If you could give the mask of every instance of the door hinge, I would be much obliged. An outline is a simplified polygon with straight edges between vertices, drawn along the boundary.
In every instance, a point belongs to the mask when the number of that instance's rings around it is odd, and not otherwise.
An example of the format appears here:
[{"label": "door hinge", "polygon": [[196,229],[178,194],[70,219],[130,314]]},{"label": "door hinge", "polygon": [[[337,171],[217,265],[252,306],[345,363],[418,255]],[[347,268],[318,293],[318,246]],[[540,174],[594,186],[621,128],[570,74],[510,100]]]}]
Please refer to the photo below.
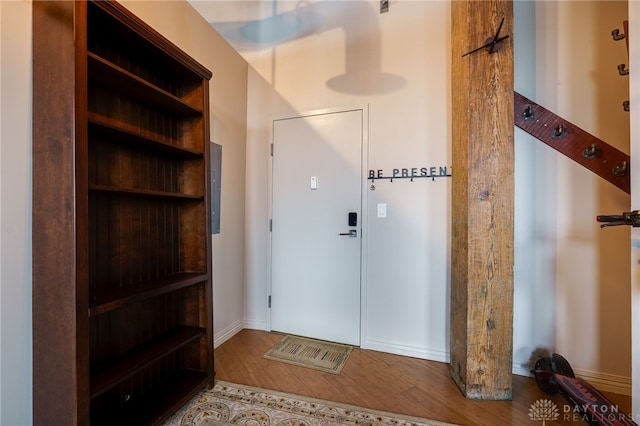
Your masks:
[{"label": "door hinge", "polygon": [[272,219],[270,219],[269,222],[269,232],[272,232]]},{"label": "door hinge", "polygon": [[269,295],[268,298],[268,308],[271,308],[271,295]]},{"label": "door hinge", "polygon": [[270,146],[270,154],[273,158],[274,152],[274,146],[273,142]]}]

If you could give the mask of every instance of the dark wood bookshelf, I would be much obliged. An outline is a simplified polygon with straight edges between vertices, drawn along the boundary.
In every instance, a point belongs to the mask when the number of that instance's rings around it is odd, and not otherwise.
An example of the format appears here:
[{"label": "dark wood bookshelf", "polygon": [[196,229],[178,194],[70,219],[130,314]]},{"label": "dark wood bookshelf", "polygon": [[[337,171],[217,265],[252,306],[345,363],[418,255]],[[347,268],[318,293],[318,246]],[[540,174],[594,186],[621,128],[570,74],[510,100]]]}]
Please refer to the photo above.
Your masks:
[{"label": "dark wood bookshelf", "polygon": [[139,133],[126,129],[118,127],[102,117],[95,114],[89,113],[89,119],[88,124],[90,133],[94,133],[99,138],[103,138],[114,144],[128,145],[157,152],[158,153],[164,153],[169,156],[178,157],[201,157],[204,152],[198,151],[177,145],[179,141],[171,141],[161,140],[143,136]]},{"label": "dark wood bookshelf", "polygon": [[169,353],[176,351],[193,341],[205,335],[206,330],[201,328],[189,327],[183,327],[173,332],[167,334],[131,351],[127,352],[116,358],[111,360],[106,367],[102,366],[100,372],[92,375],[90,397],[95,399],[108,390],[118,385],[126,379],[132,376],[137,372],[164,357]]},{"label": "dark wood bookshelf", "polygon": [[88,70],[90,83],[103,86],[109,90],[125,93],[143,103],[148,104],[155,108],[159,108],[170,114],[181,116],[201,116],[202,110],[189,104],[181,99],[114,64],[90,52],[88,54]]},{"label": "dark wood bookshelf", "polygon": [[35,1],[33,8],[34,71],[33,128],[33,260],[34,424],[46,424],[51,418],[62,419],[68,424],[159,424],[204,387],[213,385],[213,354],[209,174],[209,81],[211,73],[115,1],[63,2]]},{"label": "dark wood bookshelf", "polygon": [[172,192],[147,190],[123,188],[95,185],[90,185],[89,189],[92,191],[126,195],[137,196],[135,197],[144,196],[152,197],[173,198],[177,198],[199,200],[203,200],[205,195],[194,195]]},{"label": "dark wood bookshelf", "polygon": [[149,280],[108,291],[101,295],[97,293],[92,296],[91,305],[89,309],[89,316],[97,316],[133,303],[191,286],[202,282],[206,282],[207,278],[207,274],[203,272],[198,273],[181,273],[171,276],[153,280]]},{"label": "dark wood bookshelf", "polygon": [[[163,387],[153,391],[144,397],[136,401],[136,404],[130,407],[126,405],[117,411],[112,411],[97,409],[92,412],[91,426],[111,426],[115,425],[130,426],[137,426],[152,423],[161,424],[165,417],[167,412],[174,412],[191,400],[190,390],[196,388],[204,388],[211,380],[205,375],[197,371],[184,370],[174,375],[164,383]],[[176,399],[175,395],[184,395],[183,399]]]}]

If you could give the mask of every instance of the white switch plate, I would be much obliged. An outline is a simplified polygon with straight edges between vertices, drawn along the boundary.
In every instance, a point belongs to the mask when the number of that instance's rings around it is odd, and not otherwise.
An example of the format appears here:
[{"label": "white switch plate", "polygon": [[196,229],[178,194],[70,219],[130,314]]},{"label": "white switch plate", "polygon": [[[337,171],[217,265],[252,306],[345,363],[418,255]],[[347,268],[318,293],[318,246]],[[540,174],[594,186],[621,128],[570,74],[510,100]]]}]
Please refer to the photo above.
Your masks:
[{"label": "white switch plate", "polygon": [[314,190],[317,189],[317,177],[315,176],[311,176],[310,181],[310,189]]},{"label": "white switch plate", "polygon": [[380,218],[386,218],[387,214],[387,207],[386,203],[378,203],[377,206],[377,217]]}]

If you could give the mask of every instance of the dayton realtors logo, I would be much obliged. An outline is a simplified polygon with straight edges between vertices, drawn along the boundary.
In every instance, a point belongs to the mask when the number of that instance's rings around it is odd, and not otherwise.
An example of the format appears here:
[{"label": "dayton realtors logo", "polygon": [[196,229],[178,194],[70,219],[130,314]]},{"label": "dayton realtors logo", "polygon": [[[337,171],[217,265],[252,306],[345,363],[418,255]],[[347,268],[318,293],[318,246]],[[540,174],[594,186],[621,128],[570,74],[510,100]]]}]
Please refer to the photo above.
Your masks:
[{"label": "dayton realtors logo", "polygon": [[[599,420],[621,421],[626,420],[633,420],[633,416],[625,414],[619,410],[618,405],[586,405],[582,406],[563,404],[562,419],[565,422],[578,422],[599,423]],[[561,414],[557,406],[553,401],[546,399],[539,399],[532,404],[529,409],[529,418],[534,421],[542,421],[543,426],[548,421],[558,420]]]},{"label": "dayton realtors logo", "polygon": [[560,415],[558,408],[555,403],[549,400],[545,399],[539,399],[530,406],[529,411],[529,416],[531,420],[537,421],[541,421],[544,426],[546,421],[550,421],[557,420]]}]

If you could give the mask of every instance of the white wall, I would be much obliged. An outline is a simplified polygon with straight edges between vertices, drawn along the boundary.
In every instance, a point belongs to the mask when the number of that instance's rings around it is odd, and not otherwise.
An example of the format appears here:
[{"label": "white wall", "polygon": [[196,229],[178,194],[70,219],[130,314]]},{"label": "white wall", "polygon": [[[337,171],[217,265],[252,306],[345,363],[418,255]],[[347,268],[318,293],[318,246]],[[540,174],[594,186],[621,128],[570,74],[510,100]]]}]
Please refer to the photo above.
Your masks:
[{"label": "white wall", "polygon": [[32,419],[31,382],[32,378],[31,335],[31,179],[30,148],[31,126],[31,6],[29,1],[0,2],[0,232],[0,425],[29,425]]},{"label": "white wall", "polygon": [[[555,272],[556,325],[554,350],[567,358],[579,374],[601,389],[629,392],[631,370],[629,284],[631,267],[628,254],[629,230],[624,228],[600,229],[595,221],[597,214],[613,214],[630,210],[630,197],[622,191],[548,148],[535,148],[541,160],[529,185],[534,187],[544,208],[536,210],[542,215],[555,215],[555,221],[538,217],[545,225],[539,230],[552,245],[554,257],[549,259],[549,265]],[[629,97],[628,77],[618,76],[617,65],[628,61],[625,43],[612,41],[611,30],[621,27],[628,14],[627,2],[537,2],[535,9],[536,28],[535,47],[535,89],[526,93],[546,107],[624,152],[629,152],[629,114],[622,109],[622,102]]]},{"label": "white wall", "polygon": [[[550,170],[555,167],[557,156],[537,140],[515,127],[515,177],[514,206],[515,210],[514,235],[514,372],[527,375],[530,369],[529,362],[533,353],[555,348],[556,326],[556,304],[554,295],[556,290],[555,261],[556,255],[555,232],[557,217],[557,200],[544,189],[554,187],[556,176]],[[519,1],[514,3],[514,35],[515,91],[531,99],[536,99],[536,36],[539,24],[536,18],[536,2]]]},{"label": "white wall", "polygon": [[[346,2],[278,2],[279,10],[296,14],[303,19],[299,37],[277,43],[238,43],[241,52],[255,70],[249,73],[249,103],[247,151],[247,257],[245,326],[268,329],[268,278],[269,160],[270,127],[272,118],[323,108],[369,104],[369,170],[451,164],[449,94],[450,54],[448,1],[392,2],[389,14],[378,14],[376,1]],[[628,392],[630,372],[630,313],[627,307],[629,274],[628,230],[612,229],[600,230],[594,216],[629,209],[629,196],[516,129],[516,198],[514,326],[514,372],[528,375],[530,358],[536,350],[553,350],[566,356],[577,371],[604,389]],[[363,305],[365,314],[363,347],[442,361],[448,360],[449,298],[450,180],[376,182],[376,190],[368,192],[368,260]],[[617,76],[617,64],[624,61],[623,44],[614,44],[609,34],[626,16],[626,2],[515,2],[516,90],[628,153],[628,118],[619,105],[627,97],[624,79]],[[374,206],[379,202],[388,203],[389,218],[375,218]],[[335,78],[347,70],[350,76],[337,86]]]},{"label": "white wall", "polygon": [[[31,291],[31,73],[31,2],[27,0],[0,2],[0,313],[0,425],[22,426],[32,424]],[[214,339],[221,340],[242,327],[243,312],[245,145],[246,134],[247,62],[185,2],[155,2],[121,1],[125,6],[215,73],[210,85],[211,119],[211,140],[223,146],[221,234],[213,236],[213,275],[215,299]]]},{"label": "white wall", "polygon": [[[524,132],[516,130],[516,248],[520,255],[516,260],[516,289],[521,286],[520,306],[516,305],[516,317],[528,318],[527,340],[562,354],[568,358],[578,373],[601,389],[630,393],[630,312],[628,307],[630,266],[625,246],[628,242],[628,230],[619,228],[600,229],[594,221],[596,214],[611,214],[629,210],[629,197],[618,189],[528,136]],[[620,28],[627,15],[627,2],[516,2],[516,46],[516,91],[536,101],[624,152],[629,152],[629,116],[621,108],[622,101],[628,98],[628,79],[618,76],[617,64],[627,61],[624,42],[614,42],[610,35],[613,28]],[[547,303],[536,306],[528,301],[541,296]],[[552,317],[557,327],[539,326]]]},{"label": "white wall", "polygon": [[[250,74],[249,96],[248,175],[247,219],[252,229],[248,234],[247,310],[245,314],[247,327],[268,328],[268,258],[266,226],[269,218],[268,200],[269,144],[271,119],[321,108],[346,107],[369,104],[369,138],[368,169],[382,169],[389,175],[393,168],[433,166],[450,166],[449,147],[448,67],[449,59],[448,2],[409,2],[393,4],[393,12],[380,18],[372,2],[321,2],[310,4],[309,8],[299,12],[311,22],[335,22],[327,27],[317,26],[312,34],[259,52],[243,52],[257,72]],[[368,193],[368,267],[364,278],[366,282],[365,314],[363,347],[441,360],[447,357],[448,340],[449,179],[378,182],[375,190]],[[373,206],[380,202],[388,203],[387,219],[377,219]],[[434,78],[424,78],[428,66]],[[345,68],[350,72],[341,80],[334,78],[345,73]]]}]

